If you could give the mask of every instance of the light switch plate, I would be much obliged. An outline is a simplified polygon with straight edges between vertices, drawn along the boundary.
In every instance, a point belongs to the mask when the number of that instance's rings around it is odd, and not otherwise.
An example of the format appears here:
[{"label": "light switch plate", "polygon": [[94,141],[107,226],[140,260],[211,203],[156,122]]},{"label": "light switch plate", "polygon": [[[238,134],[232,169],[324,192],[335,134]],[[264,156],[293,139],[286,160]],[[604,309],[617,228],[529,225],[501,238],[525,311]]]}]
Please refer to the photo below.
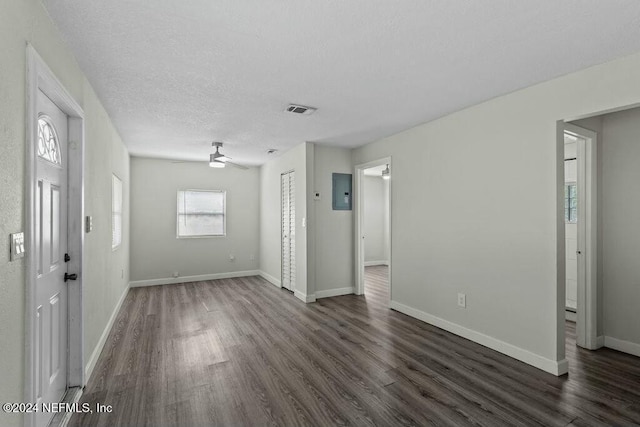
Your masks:
[{"label": "light switch plate", "polygon": [[25,250],[24,233],[20,232],[21,233],[16,233],[10,234],[10,260],[14,261],[25,257]]}]

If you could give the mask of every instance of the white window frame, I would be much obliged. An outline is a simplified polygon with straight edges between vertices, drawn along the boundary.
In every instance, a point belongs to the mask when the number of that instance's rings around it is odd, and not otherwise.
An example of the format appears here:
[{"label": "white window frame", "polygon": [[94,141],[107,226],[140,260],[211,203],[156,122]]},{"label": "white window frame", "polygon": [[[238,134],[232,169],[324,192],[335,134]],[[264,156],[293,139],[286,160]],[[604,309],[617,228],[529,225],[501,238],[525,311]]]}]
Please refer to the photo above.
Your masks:
[{"label": "white window frame", "polygon": [[[116,174],[112,174],[112,214],[111,218],[112,224],[112,251],[114,251],[120,247],[122,243],[123,228],[123,182]],[[116,221],[119,221],[119,234],[116,239],[113,238],[117,236],[114,233],[114,226]],[[119,200],[115,200],[117,196],[116,191],[116,187],[119,187]],[[120,210],[115,206],[119,205],[119,209]]]},{"label": "white window frame", "polygon": [[[176,239],[188,239],[211,238],[215,238],[226,237],[227,211],[226,190],[215,190],[193,189],[179,189],[176,194]],[[192,235],[184,236],[180,235],[179,230],[180,212],[180,192],[200,192],[217,193],[222,194],[223,198],[223,210],[222,214],[223,218],[223,227],[222,234],[214,234]]]}]

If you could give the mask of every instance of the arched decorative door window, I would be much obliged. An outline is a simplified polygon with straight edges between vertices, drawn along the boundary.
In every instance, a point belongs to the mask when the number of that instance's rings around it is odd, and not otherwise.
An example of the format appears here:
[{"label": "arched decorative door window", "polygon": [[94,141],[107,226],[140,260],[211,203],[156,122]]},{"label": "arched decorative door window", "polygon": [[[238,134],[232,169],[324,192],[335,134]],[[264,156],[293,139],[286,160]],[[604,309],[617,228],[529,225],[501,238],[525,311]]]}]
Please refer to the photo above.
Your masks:
[{"label": "arched decorative door window", "polygon": [[47,116],[42,115],[38,119],[38,155],[39,157],[57,165],[61,165],[61,158],[60,147],[56,131],[52,123]]}]

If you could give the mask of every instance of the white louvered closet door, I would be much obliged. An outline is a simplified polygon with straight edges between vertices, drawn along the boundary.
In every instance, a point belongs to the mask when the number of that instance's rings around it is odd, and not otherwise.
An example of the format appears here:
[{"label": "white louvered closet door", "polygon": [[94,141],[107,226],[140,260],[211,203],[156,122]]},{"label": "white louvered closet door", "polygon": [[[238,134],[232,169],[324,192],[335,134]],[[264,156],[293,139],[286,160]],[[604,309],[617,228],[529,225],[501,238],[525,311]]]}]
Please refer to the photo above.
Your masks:
[{"label": "white louvered closet door", "polygon": [[292,171],[281,175],[282,221],[281,227],[282,239],[282,287],[290,290],[294,290],[295,280],[295,186],[295,173]]}]

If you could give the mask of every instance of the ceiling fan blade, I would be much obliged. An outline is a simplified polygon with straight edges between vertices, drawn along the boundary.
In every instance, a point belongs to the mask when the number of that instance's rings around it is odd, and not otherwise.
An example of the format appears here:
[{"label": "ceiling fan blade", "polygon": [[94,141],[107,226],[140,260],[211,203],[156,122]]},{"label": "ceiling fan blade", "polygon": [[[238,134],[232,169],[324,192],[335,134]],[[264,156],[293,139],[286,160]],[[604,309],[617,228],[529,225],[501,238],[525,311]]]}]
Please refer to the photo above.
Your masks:
[{"label": "ceiling fan blade", "polygon": [[178,161],[180,160],[171,161],[171,163],[175,164],[186,163],[202,163],[205,161],[199,160],[186,160]]},{"label": "ceiling fan blade", "polygon": [[246,166],[241,165],[228,161],[225,162],[225,164],[230,165],[237,168],[244,170],[248,169],[248,167]]}]

